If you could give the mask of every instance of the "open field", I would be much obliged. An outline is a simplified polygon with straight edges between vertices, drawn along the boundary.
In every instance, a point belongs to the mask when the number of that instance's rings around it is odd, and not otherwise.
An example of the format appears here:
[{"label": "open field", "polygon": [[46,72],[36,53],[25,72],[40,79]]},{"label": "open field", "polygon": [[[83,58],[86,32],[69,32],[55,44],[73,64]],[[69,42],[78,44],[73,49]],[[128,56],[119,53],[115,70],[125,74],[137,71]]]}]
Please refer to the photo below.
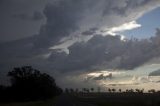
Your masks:
[{"label": "open field", "polygon": [[145,93],[129,92],[125,92],[123,93],[67,93],[67,94],[65,93],[55,98],[44,101],[29,102],[19,103],[12,103],[0,104],[0,106],[160,106],[160,93]]},{"label": "open field", "polygon": [[0,103],[0,106],[52,106],[56,100],[58,98],[53,98],[48,100],[42,101],[29,102],[15,103]]},{"label": "open field", "polygon": [[93,104],[99,106],[160,106],[160,94],[158,93],[153,94],[149,93],[91,93],[87,94],[80,94],[76,96],[78,100],[86,103]]}]

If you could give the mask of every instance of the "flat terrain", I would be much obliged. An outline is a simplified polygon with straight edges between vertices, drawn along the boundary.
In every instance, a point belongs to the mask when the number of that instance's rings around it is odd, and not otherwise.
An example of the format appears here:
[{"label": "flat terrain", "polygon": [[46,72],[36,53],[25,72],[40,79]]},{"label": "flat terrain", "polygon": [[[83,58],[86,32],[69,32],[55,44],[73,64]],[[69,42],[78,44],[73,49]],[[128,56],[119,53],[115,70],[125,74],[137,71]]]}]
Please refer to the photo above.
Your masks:
[{"label": "flat terrain", "polygon": [[55,103],[55,99],[57,98],[54,98],[44,101],[28,102],[18,103],[0,103],[0,106],[55,106],[53,104]]},{"label": "flat terrain", "polygon": [[53,99],[48,100],[44,101],[31,102],[23,103],[16,103],[0,104],[0,106],[160,106],[160,93],[71,93],[67,94],[63,94]]},{"label": "flat terrain", "polygon": [[78,100],[86,103],[94,104],[98,106],[160,106],[160,93],[133,93],[135,92],[129,93],[130,92],[126,93],[92,93],[84,94],[80,94],[76,96]]},{"label": "flat terrain", "polygon": [[44,101],[31,102],[17,103],[8,103],[0,104],[0,106],[97,106],[95,105],[91,105],[91,104],[79,101],[75,98],[73,97],[75,96],[67,94],[63,94],[53,99],[48,100]]},{"label": "flat terrain", "polygon": [[52,106],[97,106],[84,101],[83,103],[83,101],[79,101],[79,99],[72,95],[64,94],[62,95],[58,98],[57,99],[54,105]]}]

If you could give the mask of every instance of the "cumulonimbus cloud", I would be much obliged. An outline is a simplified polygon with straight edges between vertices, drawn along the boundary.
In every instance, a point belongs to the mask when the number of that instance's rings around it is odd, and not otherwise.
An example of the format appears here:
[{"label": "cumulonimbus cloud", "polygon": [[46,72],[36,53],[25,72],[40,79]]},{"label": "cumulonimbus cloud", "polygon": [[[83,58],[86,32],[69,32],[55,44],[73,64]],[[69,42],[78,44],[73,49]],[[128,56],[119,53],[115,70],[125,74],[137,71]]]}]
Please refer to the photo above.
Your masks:
[{"label": "cumulonimbus cloud", "polygon": [[[158,35],[158,31],[156,36],[149,39],[140,40],[134,39],[123,41],[121,40],[120,36],[105,36],[97,35],[92,38],[87,42],[85,42],[77,43],[69,47],[69,55],[61,55],[65,53],[64,52],[60,53],[60,52],[55,53],[48,58],[54,64],[53,68],[63,71],[80,70],[92,70],[113,69],[122,69],[126,70],[133,69],[139,66],[144,64],[146,62],[155,57],[159,57],[160,55],[159,56],[160,49],[157,47],[160,41],[159,38],[160,35]],[[60,66],[64,63],[63,67]],[[58,59],[53,59],[56,57]]]},{"label": "cumulonimbus cloud", "polygon": [[[139,66],[143,64],[150,59],[154,57],[159,56],[160,52],[159,47],[159,30],[157,30],[157,35],[150,39],[140,40],[134,40],[122,41],[119,36],[103,36],[95,34],[96,31],[103,30],[107,28],[113,28],[124,24],[125,23],[131,22],[137,19],[145,13],[159,6],[160,2],[159,0],[117,0],[119,1],[111,0],[57,0],[53,4],[49,4],[45,7],[44,11],[44,15],[46,18],[46,24],[42,25],[40,30],[38,34],[32,37],[23,39],[16,41],[3,44],[0,44],[1,53],[0,58],[0,65],[5,69],[10,66],[23,65],[27,64],[39,67],[45,69],[63,72],[75,71],[80,70],[85,70],[112,69],[132,69]],[[56,45],[60,43],[60,42],[64,37],[80,35],[85,36],[89,34],[94,35],[91,39],[86,42],[79,42],[75,43],[68,48],[70,54],[67,54],[59,50],[50,50],[49,48]],[[120,28],[114,29],[114,31],[126,30],[128,28]],[[136,27],[140,26],[138,23]],[[132,22],[135,26],[136,23]],[[130,28],[136,28],[133,26]]]},{"label": "cumulonimbus cloud", "polygon": [[[42,26],[39,34],[36,41],[35,40],[35,45],[43,47],[55,46],[53,45],[59,44],[59,42],[62,38],[74,35],[77,32],[83,33],[83,35],[90,29],[94,28],[98,28],[99,30],[103,30],[107,28],[113,30],[112,32],[123,30],[128,30],[135,27],[139,27],[139,25],[135,23],[134,19],[135,20],[141,16],[145,13],[159,6],[160,6],[159,0],[143,0],[141,1],[137,0],[131,1],[133,0],[121,0],[114,2],[116,1],[110,0],[82,0],[78,1],[72,0],[58,0],[52,4],[47,5],[44,11],[47,20],[46,24]],[[127,29],[126,25],[130,25],[130,29],[129,26]],[[121,27],[116,27],[119,26],[122,25]],[[44,42],[43,44],[40,42]]]}]

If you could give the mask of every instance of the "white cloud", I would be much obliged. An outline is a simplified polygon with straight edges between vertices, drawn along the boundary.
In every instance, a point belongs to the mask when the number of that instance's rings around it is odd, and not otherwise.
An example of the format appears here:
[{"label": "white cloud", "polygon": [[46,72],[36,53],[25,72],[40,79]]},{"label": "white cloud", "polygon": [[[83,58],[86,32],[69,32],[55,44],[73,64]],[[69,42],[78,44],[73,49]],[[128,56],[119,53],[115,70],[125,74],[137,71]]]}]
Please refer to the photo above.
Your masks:
[{"label": "white cloud", "polygon": [[105,30],[101,32],[103,32],[102,35],[104,36],[108,35],[108,34],[113,36],[120,35],[121,36],[121,40],[125,41],[126,38],[124,34],[123,36],[121,33],[122,32],[135,29],[141,27],[141,24],[139,24],[135,21],[130,21],[132,22],[125,23],[121,25],[118,26],[105,29],[103,29]]},{"label": "white cloud", "polygon": [[135,21],[130,21],[132,22],[125,23],[116,27],[114,27],[106,29],[105,35],[106,34],[108,34],[115,35],[121,32],[123,32],[129,30],[130,30],[141,27],[141,24],[139,24]]}]

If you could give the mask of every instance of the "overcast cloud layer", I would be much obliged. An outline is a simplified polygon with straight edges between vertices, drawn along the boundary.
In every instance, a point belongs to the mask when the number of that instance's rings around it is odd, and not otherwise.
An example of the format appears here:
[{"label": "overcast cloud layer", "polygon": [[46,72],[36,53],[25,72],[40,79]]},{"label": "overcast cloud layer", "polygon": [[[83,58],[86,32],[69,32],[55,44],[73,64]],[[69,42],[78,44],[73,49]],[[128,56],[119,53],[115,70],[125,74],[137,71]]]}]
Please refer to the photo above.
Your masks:
[{"label": "overcast cloud layer", "polygon": [[[160,31],[158,28],[156,35],[152,39],[138,40],[133,39],[131,40],[122,41],[120,35],[114,36],[104,35],[104,32],[109,29],[112,33],[119,32],[125,30],[130,30],[124,28],[118,27],[127,23],[133,23],[138,26],[131,27],[134,28],[142,26],[138,24],[137,25],[136,20],[144,14],[159,6],[160,6],[160,0],[95,0],[55,0],[54,2],[46,5],[43,11],[35,11],[30,15],[22,13],[20,14],[18,13],[11,15],[11,17],[25,21],[37,21],[41,20],[46,19],[46,23],[43,25],[41,25],[39,32],[35,35],[28,35],[29,37],[5,43],[0,44],[0,69],[2,70],[0,73],[2,76],[4,71],[9,71],[10,67],[25,65],[32,65],[36,67],[49,73],[59,72],[82,71],[88,71],[104,69],[126,69],[124,70],[132,69],[144,64],[146,62],[155,57],[159,57],[160,51],[159,45],[160,39]],[[74,41],[76,37],[81,38],[85,37],[92,36],[88,41],[77,42],[72,45],[68,47],[69,53],[68,54],[59,49],[55,50],[48,48],[50,48],[67,41],[69,39]],[[112,30],[116,27],[121,29]]]}]

